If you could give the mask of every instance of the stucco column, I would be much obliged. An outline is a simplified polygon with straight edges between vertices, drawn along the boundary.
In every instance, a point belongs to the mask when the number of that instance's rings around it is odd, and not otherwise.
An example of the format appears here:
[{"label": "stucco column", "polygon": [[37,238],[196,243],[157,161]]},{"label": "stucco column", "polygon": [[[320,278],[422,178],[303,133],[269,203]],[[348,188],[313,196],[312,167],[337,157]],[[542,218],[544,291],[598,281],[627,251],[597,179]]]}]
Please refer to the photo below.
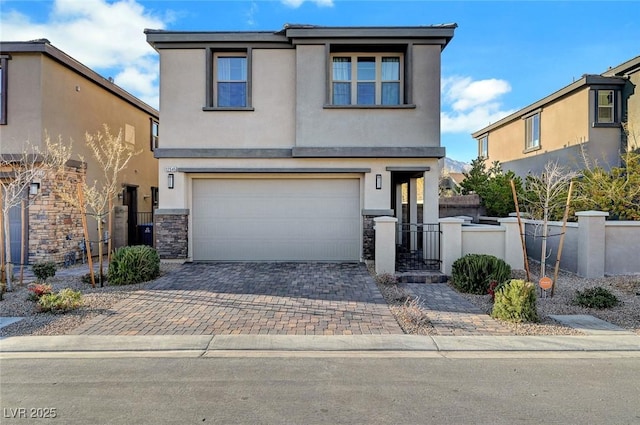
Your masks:
[{"label": "stucco column", "polygon": [[375,240],[375,270],[376,274],[380,274],[384,273],[395,274],[395,258],[396,250],[395,237],[397,219],[394,217],[383,216],[374,218]]},{"label": "stucco column", "polygon": [[512,269],[520,270],[524,270],[524,259],[519,227],[517,218],[503,218],[498,220],[501,226],[505,228],[504,255],[504,261],[510,265]]},{"label": "stucco column", "polygon": [[578,230],[578,275],[587,278],[598,278],[604,276],[605,268],[605,221],[609,213],[598,211],[584,211],[577,213],[579,229]]},{"label": "stucco column", "polygon": [[434,224],[438,222],[439,216],[439,173],[437,165],[439,162],[435,161],[436,166],[432,166],[430,171],[425,171],[423,174],[424,181],[423,190],[423,223]]},{"label": "stucco column", "polygon": [[418,228],[414,225],[418,222],[417,194],[417,178],[411,178],[409,182],[408,190],[409,206],[409,223],[414,224],[410,228],[410,232],[409,236],[410,240],[410,251],[417,251],[417,236]]},{"label": "stucco column", "polygon": [[446,275],[450,276],[452,271],[452,265],[458,258],[462,257],[462,226],[464,220],[456,218],[444,218],[439,220],[441,235],[441,246],[440,250],[441,268],[441,272]]}]

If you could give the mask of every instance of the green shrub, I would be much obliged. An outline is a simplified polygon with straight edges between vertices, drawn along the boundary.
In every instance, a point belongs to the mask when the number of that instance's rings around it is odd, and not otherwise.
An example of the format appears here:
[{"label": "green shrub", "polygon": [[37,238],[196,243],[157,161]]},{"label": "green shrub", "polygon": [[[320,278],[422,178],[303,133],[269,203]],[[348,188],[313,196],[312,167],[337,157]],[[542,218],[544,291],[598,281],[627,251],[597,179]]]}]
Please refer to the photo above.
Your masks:
[{"label": "green shrub", "polygon": [[530,282],[526,282],[520,279],[513,279],[500,286],[495,290],[495,300],[491,316],[504,321],[517,322],[537,322],[538,318],[536,306],[536,287]]},{"label": "green shrub", "polygon": [[33,265],[32,269],[34,274],[39,282],[46,282],[47,278],[54,277],[57,270],[56,264],[53,262],[40,262],[42,263],[37,263]]},{"label": "green shrub", "polygon": [[482,295],[487,294],[491,281],[495,281],[499,283],[506,281],[510,277],[511,269],[509,265],[502,260],[490,255],[476,254],[469,254],[453,262],[452,268],[452,275],[453,285],[460,291],[466,293],[480,294]]},{"label": "green shrub", "polygon": [[109,284],[114,285],[124,285],[145,282],[154,279],[159,276],[160,270],[160,260],[156,250],[146,245],[139,245],[120,248],[113,255],[109,267],[107,277]]},{"label": "green shrub", "polygon": [[79,291],[75,291],[69,288],[65,288],[57,293],[43,294],[38,300],[38,306],[41,312],[45,312],[50,311],[54,313],[63,313],[78,308],[82,303],[82,296]]},{"label": "green shrub", "polygon": [[576,291],[576,295],[573,301],[574,304],[584,307],[602,309],[610,308],[616,306],[619,302],[618,298],[608,290],[602,287],[595,287],[586,289],[583,291]]}]

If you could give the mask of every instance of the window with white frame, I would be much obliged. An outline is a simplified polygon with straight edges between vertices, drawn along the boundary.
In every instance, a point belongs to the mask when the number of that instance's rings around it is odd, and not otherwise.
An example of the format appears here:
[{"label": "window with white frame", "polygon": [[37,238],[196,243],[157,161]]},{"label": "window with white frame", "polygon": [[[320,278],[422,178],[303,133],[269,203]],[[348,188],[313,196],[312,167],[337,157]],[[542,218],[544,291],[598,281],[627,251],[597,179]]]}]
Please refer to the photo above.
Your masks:
[{"label": "window with white frame", "polygon": [[399,105],[403,103],[403,88],[402,80],[403,70],[402,55],[379,53],[357,54],[341,53],[332,55],[331,104],[336,105]]},{"label": "window with white frame", "polygon": [[159,138],[159,124],[157,120],[151,119],[150,140],[150,150],[153,151],[157,148],[158,148]]},{"label": "window with white frame", "polygon": [[540,113],[535,113],[525,119],[525,150],[534,149],[540,147]]},{"label": "window with white frame", "polygon": [[615,117],[614,112],[614,99],[615,99],[613,90],[597,90],[597,123],[614,123]]},{"label": "window with white frame", "polygon": [[248,66],[247,55],[244,53],[215,53],[214,58],[215,94],[214,98],[216,107],[225,108],[242,108],[247,107],[248,81]]},{"label": "window with white frame", "polygon": [[479,157],[488,158],[488,135],[483,135],[485,136],[480,137],[478,141],[479,145],[478,152]]}]

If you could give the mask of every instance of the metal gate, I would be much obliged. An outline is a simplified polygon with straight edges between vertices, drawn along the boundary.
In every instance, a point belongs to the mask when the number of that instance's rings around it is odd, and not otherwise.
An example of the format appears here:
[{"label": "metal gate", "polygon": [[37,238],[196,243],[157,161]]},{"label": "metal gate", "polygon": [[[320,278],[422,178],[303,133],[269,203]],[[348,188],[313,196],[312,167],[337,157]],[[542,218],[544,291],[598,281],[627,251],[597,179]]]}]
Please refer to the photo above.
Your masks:
[{"label": "metal gate", "polygon": [[403,272],[420,270],[433,271],[440,271],[440,231],[439,224],[415,223],[403,223],[397,225],[396,242],[396,271]]}]

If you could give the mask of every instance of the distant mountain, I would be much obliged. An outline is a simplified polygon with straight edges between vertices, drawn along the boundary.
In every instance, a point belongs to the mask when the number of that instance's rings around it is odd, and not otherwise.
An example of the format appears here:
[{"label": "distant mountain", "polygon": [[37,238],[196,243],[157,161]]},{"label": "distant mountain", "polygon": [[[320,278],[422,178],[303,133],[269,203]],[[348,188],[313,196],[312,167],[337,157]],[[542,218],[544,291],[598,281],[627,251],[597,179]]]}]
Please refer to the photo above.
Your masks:
[{"label": "distant mountain", "polygon": [[463,173],[468,172],[471,168],[471,164],[451,159],[447,157],[444,158],[443,170],[444,170],[450,173]]}]

